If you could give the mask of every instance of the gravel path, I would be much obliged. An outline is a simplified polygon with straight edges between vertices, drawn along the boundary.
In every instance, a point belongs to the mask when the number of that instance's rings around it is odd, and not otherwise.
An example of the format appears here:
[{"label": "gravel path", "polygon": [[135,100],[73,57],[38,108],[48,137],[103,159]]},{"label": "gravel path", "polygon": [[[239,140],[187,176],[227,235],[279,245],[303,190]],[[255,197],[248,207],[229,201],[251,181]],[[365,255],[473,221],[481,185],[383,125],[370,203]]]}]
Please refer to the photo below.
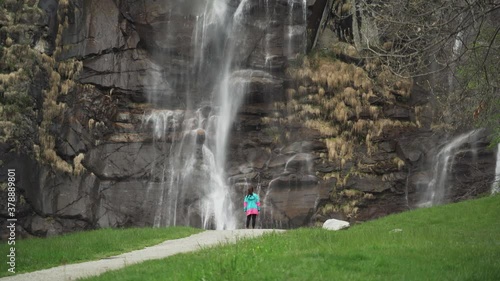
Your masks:
[{"label": "gravel path", "polygon": [[1,281],[60,281],[75,280],[79,278],[87,277],[101,274],[107,271],[119,269],[129,265],[149,260],[163,258],[180,253],[195,251],[201,248],[224,243],[234,243],[239,239],[244,238],[257,237],[267,232],[280,231],[283,230],[257,229],[241,229],[237,230],[221,230],[223,231],[210,230],[181,239],[169,240],[157,245],[100,260],[66,265],[38,271],[0,278]]}]

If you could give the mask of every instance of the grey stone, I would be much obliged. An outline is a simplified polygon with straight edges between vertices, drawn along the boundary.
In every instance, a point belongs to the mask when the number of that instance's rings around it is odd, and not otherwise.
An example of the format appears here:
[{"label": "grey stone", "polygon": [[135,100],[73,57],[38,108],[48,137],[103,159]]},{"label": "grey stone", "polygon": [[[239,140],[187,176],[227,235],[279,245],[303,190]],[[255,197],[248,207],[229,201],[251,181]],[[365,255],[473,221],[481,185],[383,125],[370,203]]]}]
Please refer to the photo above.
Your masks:
[{"label": "grey stone", "polygon": [[229,178],[229,182],[234,183],[243,182],[247,182],[254,179],[258,176],[258,173],[254,172],[252,173],[242,174],[234,176]]},{"label": "grey stone", "polygon": [[99,189],[99,200],[97,204],[97,224],[101,227],[146,226],[153,225],[155,215],[160,203],[163,186],[159,183],[149,183],[146,181],[136,180],[134,181],[123,181],[119,182],[105,181],[101,182]]},{"label": "grey stone", "polygon": [[357,176],[353,176],[349,177],[346,186],[350,188],[365,192],[380,193],[391,189],[392,185],[390,181],[384,181],[381,176],[372,175],[368,174],[369,175]]},{"label": "grey stone", "polygon": [[149,59],[149,54],[144,51],[138,50],[124,50],[126,51],[109,53],[94,57],[84,60],[84,68],[80,78],[81,83],[97,84],[109,88],[116,88],[127,91],[162,93],[160,94],[170,93],[171,89],[167,82],[162,75],[162,68],[153,61]]},{"label": "grey stone", "polygon": [[396,106],[391,106],[387,108],[384,111],[385,116],[389,118],[403,120],[410,120],[410,115],[409,108],[407,108]]},{"label": "grey stone", "polygon": [[322,184],[313,176],[298,177],[297,175],[292,175],[285,177],[280,177],[271,181],[269,185],[268,190],[264,199],[262,219],[264,227],[291,228],[309,224],[311,218],[317,207],[318,202],[328,199],[330,188],[327,184]]},{"label": "grey stone", "polygon": [[121,13],[113,0],[88,1],[78,0],[73,2],[70,11],[72,18],[72,24],[65,29],[62,35],[62,44],[66,47],[63,48],[62,57],[64,59],[72,57],[84,57],[99,54],[109,50],[122,48],[125,44],[126,40],[121,31],[119,22]]},{"label": "grey stone", "polygon": [[86,151],[87,144],[90,144],[91,138],[80,123],[76,120],[72,120],[69,124],[63,127],[61,134],[57,139],[56,147],[58,154],[68,158],[72,158],[78,155],[78,154]]},{"label": "grey stone", "polygon": [[287,163],[291,156],[285,155],[278,155],[273,157],[272,157],[268,165],[269,168],[284,167],[286,163]]},{"label": "grey stone", "polygon": [[314,169],[314,160],[318,158],[320,158],[319,157],[313,154],[307,153],[299,153],[289,158],[287,165],[286,163],[286,168],[290,168],[294,169],[303,173],[312,173]]},{"label": "grey stone", "polygon": [[159,159],[163,162],[169,151],[158,151],[151,143],[147,144],[141,143],[125,143],[115,144],[111,143],[98,146],[88,152],[84,160],[84,164],[87,169],[95,174],[102,179],[115,179],[138,178],[150,175],[151,169],[155,163],[155,159]]},{"label": "grey stone", "polygon": [[322,227],[324,229],[335,231],[347,228],[351,225],[350,224],[349,222],[335,219],[327,219],[329,220],[325,221]]}]

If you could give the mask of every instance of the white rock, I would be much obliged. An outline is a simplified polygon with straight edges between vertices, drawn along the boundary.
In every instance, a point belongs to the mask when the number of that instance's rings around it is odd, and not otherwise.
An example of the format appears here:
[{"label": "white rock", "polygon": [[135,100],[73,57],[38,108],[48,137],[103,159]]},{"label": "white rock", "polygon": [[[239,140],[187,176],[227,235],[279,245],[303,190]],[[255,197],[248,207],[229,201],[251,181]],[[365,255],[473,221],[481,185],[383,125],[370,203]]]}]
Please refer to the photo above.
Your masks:
[{"label": "white rock", "polygon": [[328,219],[330,220],[325,221],[324,225],[323,223],[323,228],[328,230],[332,230],[334,231],[342,229],[347,228],[350,226],[349,222],[340,220],[332,219]]}]

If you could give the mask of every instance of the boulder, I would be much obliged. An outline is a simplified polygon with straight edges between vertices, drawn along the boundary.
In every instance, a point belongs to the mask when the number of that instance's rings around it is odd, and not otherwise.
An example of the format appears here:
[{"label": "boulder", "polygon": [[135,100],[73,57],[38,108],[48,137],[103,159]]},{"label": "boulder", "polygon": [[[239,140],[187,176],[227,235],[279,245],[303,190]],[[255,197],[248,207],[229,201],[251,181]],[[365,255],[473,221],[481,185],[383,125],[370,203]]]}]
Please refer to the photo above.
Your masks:
[{"label": "boulder", "polygon": [[346,221],[334,219],[327,219],[329,220],[325,221],[322,227],[324,229],[331,230],[335,231],[347,228],[350,226],[350,223]]}]

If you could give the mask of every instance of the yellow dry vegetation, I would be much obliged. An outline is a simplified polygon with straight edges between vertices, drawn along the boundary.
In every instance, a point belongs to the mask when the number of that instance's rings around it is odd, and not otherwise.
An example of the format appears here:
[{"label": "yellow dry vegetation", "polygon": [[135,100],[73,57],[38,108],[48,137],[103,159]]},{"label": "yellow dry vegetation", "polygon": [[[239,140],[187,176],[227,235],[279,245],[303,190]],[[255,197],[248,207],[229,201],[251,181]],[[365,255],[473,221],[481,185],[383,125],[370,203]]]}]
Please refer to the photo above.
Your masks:
[{"label": "yellow dry vegetation", "polygon": [[[350,218],[355,216],[359,213],[358,205],[365,200],[376,199],[373,194],[350,189],[341,189],[347,186],[351,177],[370,178],[376,175],[362,172],[363,166],[357,158],[357,148],[365,149],[368,157],[378,152],[378,141],[393,128],[417,127],[419,116],[423,109],[415,108],[416,122],[411,122],[385,118],[383,114],[383,106],[401,102],[409,97],[412,84],[411,80],[401,78],[395,75],[377,59],[366,59],[362,67],[336,60],[335,54],[322,54],[305,57],[299,66],[288,67],[286,73],[291,82],[289,88],[285,90],[286,101],[275,104],[275,110],[282,113],[278,119],[268,116],[261,119],[265,125],[280,124],[300,124],[317,131],[326,145],[327,152],[320,154],[322,161],[337,164],[340,170],[320,175],[325,180],[336,179],[331,198],[332,202],[319,208],[318,212],[324,216],[338,211]],[[345,55],[359,59],[359,55],[354,47],[347,44],[333,46],[334,53]],[[401,170],[405,165],[404,161],[396,156],[388,162]],[[394,179],[396,174],[388,174],[381,176],[383,180]],[[356,162],[351,166],[345,165],[349,162]],[[343,8],[351,10],[350,5]],[[369,167],[364,167],[365,171],[369,171]],[[341,191],[337,192],[337,186]]]},{"label": "yellow dry vegetation", "polygon": [[[342,150],[338,144],[340,137],[332,141],[331,137],[336,137],[341,133],[348,132],[342,139],[342,143],[351,143],[350,148],[361,139],[365,142],[369,153],[373,152],[377,147],[371,143],[372,138],[378,136],[389,126],[398,127],[410,125],[400,121],[380,118],[381,108],[370,103],[370,100],[380,97],[388,103],[394,102],[397,95],[408,96],[412,81],[401,79],[395,76],[385,67],[375,60],[366,64],[365,68],[360,67],[330,58],[317,57],[309,58],[305,57],[300,67],[290,68],[286,72],[295,83],[294,87],[286,89],[286,95],[288,99],[286,103],[286,109],[288,114],[293,116],[290,121],[302,122],[308,127],[319,131],[327,143],[329,160],[336,160],[344,163],[353,157],[352,153],[353,149],[346,149]],[[379,75],[376,81],[369,77],[369,71],[378,71]],[[348,47],[344,47],[341,52],[345,53]],[[282,106],[275,109],[280,110]]]}]

